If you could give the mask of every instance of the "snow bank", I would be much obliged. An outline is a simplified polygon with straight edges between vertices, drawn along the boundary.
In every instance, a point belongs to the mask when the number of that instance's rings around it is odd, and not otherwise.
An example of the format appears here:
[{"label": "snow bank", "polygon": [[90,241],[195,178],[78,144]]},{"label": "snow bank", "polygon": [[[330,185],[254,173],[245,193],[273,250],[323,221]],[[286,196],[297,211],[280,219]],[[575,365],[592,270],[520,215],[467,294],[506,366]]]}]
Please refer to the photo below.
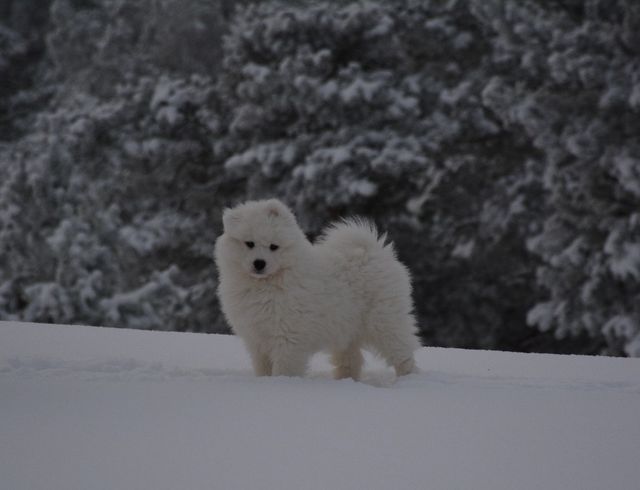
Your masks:
[{"label": "snow bank", "polygon": [[368,489],[571,489],[634,488],[638,486],[637,460],[640,449],[640,359],[557,356],[425,348],[417,356],[422,373],[395,381],[392,371],[368,357],[364,383],[331,380],[325,358],[317,357],[308,379],[254,378],[247,357],[237,337],[151,332],[0,322],[0,472],[3,488],[15,490],[124,489]]}]

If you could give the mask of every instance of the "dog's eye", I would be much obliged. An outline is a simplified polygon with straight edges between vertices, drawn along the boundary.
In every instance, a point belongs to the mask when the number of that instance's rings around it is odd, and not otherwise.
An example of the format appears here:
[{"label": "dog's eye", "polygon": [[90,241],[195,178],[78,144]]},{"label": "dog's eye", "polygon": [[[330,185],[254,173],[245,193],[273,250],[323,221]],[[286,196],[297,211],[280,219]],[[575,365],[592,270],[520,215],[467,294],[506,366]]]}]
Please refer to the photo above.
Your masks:
[{"label": "dog's eye", "polygon": [[251,241],[247,241],[246,243],[245,241],[245,245],[250,249],[254,248],[255,244],[255,243]]},{"label": "dog's eye", "polygon": [[274,244],[271,244],[269,248],[270,248],[271,251],[275,251],[278,250],[279,246]]}]

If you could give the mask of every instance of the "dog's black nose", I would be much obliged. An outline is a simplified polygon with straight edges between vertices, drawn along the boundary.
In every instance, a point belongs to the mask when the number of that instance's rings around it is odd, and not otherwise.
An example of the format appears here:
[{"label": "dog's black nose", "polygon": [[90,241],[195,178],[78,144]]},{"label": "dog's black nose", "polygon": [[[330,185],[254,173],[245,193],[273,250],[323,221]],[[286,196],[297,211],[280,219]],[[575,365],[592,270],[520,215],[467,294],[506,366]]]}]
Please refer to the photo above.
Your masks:
[{"label": "dog's black nose", "polygon": [[266,264],[266,262],[265,261],[261,259],[256,259],[253,264],[256,271],[261,271],[265,268]]}]

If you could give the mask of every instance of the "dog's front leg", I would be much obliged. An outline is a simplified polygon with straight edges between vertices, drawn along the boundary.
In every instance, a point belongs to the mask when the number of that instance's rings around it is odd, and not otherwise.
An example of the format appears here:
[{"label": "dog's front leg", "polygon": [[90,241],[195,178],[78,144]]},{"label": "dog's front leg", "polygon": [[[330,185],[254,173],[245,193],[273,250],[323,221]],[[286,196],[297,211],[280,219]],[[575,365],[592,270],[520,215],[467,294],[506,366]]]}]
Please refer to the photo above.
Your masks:
[{"label": "dog's front leg", "polygon": [[272,376],[273,366],[272,361],[267,353],[260,350],[260,348],[256,345],[252,345],[251,343],[247,343],[247,349],[249,352],[251,359],[255,375],[258,376]]}]

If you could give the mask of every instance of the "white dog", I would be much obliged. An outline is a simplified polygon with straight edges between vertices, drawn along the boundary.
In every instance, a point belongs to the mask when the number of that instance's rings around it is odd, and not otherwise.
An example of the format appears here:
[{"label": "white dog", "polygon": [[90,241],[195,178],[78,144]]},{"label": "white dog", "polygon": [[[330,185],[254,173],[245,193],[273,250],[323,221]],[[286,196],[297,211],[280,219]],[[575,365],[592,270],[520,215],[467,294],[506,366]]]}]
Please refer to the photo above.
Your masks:
[{"label": "white dog", "polygon": [[309,359],[317,351],[331,352],[335,378],[359,378],[363,360],[360,348],[372,349],[394,367],[397,375],[404,375],[415,371],[414,351],[419,347],[412,309],[410,277],[408,271],[397,259],[392,244],[385,244],[385,236],[380,237],[372,224],[358,219],[351,219],[332,225],[315,244],[309,243],[292,213],[280,200],[249,201],[223,213],[224,232],[216,241],[215,256],[219,274],[219,296],[223,311],[233,331],[243,339],[250,354],[256,376],[278,375],[301,376],[305,374]]}]

